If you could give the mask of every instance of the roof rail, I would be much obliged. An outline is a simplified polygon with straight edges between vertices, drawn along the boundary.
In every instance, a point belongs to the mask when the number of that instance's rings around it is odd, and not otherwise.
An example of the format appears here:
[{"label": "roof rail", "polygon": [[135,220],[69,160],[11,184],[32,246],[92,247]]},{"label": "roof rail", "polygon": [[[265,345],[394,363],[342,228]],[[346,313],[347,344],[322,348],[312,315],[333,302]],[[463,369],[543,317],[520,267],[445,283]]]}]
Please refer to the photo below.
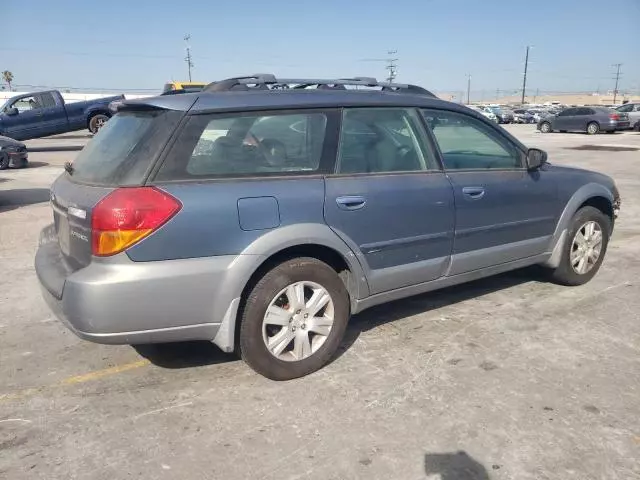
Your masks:
[{"label": "roof rail", "polygon": [[344,90],[346,86],[381,87],[381,91],[390,92],[410,93],[435,97],[433,93],[417,85],[381,82],[372,77],[362,77],[331,79],[303,79],[277,78],[272,74],[256,74],[247,76],[230,78],[210,83],[202,90],[206,92],[216,92],[235,91],[305,89],[312,87],[321,90]]}]

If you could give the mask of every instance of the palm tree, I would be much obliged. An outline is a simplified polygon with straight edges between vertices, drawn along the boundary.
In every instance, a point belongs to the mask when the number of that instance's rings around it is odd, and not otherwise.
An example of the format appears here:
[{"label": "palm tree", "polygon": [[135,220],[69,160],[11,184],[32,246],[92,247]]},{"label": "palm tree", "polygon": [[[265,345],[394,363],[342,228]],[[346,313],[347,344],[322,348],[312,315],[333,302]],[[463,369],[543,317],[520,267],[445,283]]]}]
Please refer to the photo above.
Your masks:
[{"label": "palm tree", "polygon": [[14,78],[12,72],[6,70],[2,72],[2,74],[3,80],[8,84],[9,90],[10,91],[12,90],[11,83],[12,82]]}]

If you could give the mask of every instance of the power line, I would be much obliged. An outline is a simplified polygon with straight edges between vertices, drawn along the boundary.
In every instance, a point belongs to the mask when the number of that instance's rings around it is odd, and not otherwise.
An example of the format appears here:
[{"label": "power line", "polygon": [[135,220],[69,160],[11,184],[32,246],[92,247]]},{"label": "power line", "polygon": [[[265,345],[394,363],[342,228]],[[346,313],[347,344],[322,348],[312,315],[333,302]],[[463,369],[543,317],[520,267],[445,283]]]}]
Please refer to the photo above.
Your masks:
[{"label": "power line", "polygon": [[191,51],[189,43],[190,38],[191,38],[190,34],[186,34],[188,35],[185,35],[184,40],[186,44],[186,54],[185,61],[187,64],[188,68],[188,72],[189,82],[193,81],[192,80],[191,70],[194,65],[192,61]]},{"label": "power line", "polygon": [[615,80],[615,85],[613,95],[614,93],[613,100],[613,104],[615,104],[618,91],[619,77],[620,79],[621,74],[620,69],[622,65],[622,63],[619,63],[611,65],[615,67],[616,67]]}]

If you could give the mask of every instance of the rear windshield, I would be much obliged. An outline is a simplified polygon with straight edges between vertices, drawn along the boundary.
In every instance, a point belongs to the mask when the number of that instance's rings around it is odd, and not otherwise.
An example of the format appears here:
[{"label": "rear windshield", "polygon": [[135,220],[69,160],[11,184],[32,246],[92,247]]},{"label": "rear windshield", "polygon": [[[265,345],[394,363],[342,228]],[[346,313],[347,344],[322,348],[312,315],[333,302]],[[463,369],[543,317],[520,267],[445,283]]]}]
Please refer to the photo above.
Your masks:
[{"label": "rear windshield", "polygon": [[101,185],[123,186],[140,184],[144,179],[146,173],[180,119],[182,112],[160,110],[120,112],[106,123],[80,153],[73,163],[72,180]]}]

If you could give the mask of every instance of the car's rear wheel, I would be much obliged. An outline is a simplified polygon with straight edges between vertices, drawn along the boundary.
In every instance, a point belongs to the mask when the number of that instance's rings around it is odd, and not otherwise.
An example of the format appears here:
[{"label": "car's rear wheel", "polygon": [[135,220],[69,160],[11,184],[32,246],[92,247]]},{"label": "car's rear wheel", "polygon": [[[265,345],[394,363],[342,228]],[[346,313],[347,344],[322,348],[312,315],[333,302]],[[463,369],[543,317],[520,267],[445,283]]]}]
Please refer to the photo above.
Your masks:
[{"label": "car's rear wheel", "polygon": [[257,372],[272,380],[288,380],[309,374],[323,367],[333,356],[342,340],[350,314],[349,296],[343,282],[335,270],[325,263],[313,258],[301,257],[283,262],[266,273],[249,292],[242,310],[239,337],[240,354],[247,364]]},{"label": "car's rear wheel", "polygon": [[582,208],[574,215],[563,250],[560,264],[552,273],[553,280],[564,285],[581,285],[588,282],[598,271],[603,261],[608,244],[611,227],[611,221],[609,217],[594,207],[587,206]]},{"label": "car's rear wheel", "polygon": [[99,129],[103,127],[109,119],[108,115],[102,114],[95,114],[89,119],[89,123],[88,127],[89,131],[93,134],[98,133]]},{"label": "car's rear wheel", "polygon": [[635,125],[633,129],[634,129],[634,131],[640,132],[640,121],[637,121]]},{"label": "car's rear wheel", "polygon": [[587,126],[587,130],[586,130],[588,134],[593,135],[599,133],[600,129],[599,124],[596,122],[590,122]]},{"label": "car's rear wheel", "polygon": [[551,124],[548,122],[542,122],[540,126],[540,131],[543,133],[549,133],[552,131]]}]

